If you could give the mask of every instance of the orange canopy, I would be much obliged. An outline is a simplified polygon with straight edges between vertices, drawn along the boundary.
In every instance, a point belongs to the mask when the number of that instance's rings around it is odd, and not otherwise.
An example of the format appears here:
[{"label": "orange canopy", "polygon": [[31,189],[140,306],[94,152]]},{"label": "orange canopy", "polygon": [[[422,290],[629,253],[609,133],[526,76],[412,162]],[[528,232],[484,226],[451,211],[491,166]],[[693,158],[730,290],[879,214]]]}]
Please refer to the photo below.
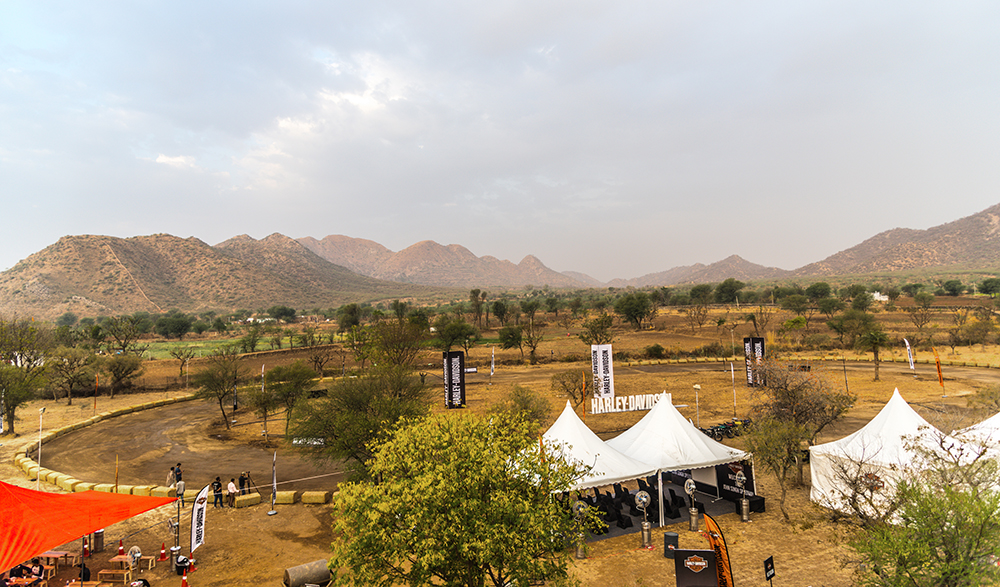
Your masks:
[{"label": "orange canopy", "polygon": [[80,493],[62,494],[40,492],[0,482],[0,573],[43,552],[80,538],[84,535],[152,509],[174,502],[175,498],[147,497],[89,491]]}]

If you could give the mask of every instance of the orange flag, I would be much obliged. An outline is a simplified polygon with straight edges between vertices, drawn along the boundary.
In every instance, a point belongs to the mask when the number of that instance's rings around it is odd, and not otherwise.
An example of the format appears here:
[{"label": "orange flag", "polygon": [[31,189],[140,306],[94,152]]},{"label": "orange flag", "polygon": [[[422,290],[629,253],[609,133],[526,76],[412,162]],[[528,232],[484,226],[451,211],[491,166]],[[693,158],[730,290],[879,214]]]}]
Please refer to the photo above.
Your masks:
[{"label": "orange flag", "polygon": [[939,382],[942,388],[944,388],[944,384],[940,361],[938,353],[934,347],[932,347],[933,355],[934,353],[936,363],[937,371],[939,378]]},{"label": "orange flag", "polygon": [[718,587],[733,587],[733,581],[729,556],[725,539],[719,526],[711,516],[706,513],[703,516],[706,529],[702,534],[707,538],[712,548],[716,553],[718,582]]}]

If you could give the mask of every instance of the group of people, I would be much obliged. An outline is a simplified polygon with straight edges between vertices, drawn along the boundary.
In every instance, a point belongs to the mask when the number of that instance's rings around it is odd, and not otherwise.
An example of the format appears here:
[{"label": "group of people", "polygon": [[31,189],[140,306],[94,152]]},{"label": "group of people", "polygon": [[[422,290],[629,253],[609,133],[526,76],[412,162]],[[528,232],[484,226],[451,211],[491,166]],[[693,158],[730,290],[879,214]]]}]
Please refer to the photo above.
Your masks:
[{"label": "group of people", "polygon": [[14,578],[30,580],[25,583],[18,583],[21,585],[36,585],[41,583],[44,578],[44,567],[39,558],[33,558],[29,564],[22,563],[12,568],[2,577],[0,577],[0,586],[6,587],[9,583],[7,579]]},{"label": "group of people", "polygon": [[213,507],[235,507],[236,496],[248,494],[250,491],[251,478],[250,480],[250,471],[240,473],[238,480],[239,487],[237,487],[237,478],[231,478],[226,488],[226,503],[223,502],[223,484],[220,477],[217,476],[211,485],[214,499],[213,503]]}]

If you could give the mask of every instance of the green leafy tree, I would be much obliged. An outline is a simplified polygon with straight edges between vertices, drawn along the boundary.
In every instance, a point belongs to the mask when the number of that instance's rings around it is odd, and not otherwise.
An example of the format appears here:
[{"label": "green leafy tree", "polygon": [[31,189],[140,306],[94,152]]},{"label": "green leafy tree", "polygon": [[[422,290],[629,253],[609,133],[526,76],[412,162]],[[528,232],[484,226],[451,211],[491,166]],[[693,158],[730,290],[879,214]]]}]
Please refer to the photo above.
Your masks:
[{"label": "green leafy tree", "polygon": [[250,385],[241,392],[241,396],[244,397],[247,404],[256,416],[262,417],[265,443],[269,441],[269,433],[268,420],[269,416],[275,412],[281,404],[274,385],[269,385],[265,383],[264,385]]},{"label": "green leafy tree", "polygon": [[509,308],[506,302],[498,299],[493,302],[492,307],[493,313],[502,326],[506,326],[509,315]]},{"label": "green leafy tree", "polygon": [[579,468],[539,449],[534,425],[501,417],[484,418],[470,414],[466,417],[436,416],[403,427],[389,439],[376,445],[370,469],[378,482],[343,484],[334,501],[335,517],[333,556],[330,562],[336,585],[440,585],[478,587],[488,584],[498,587],[567,577],[567,540],[578,532],[572,513],[553,497],[570,486]]},{"label": "green leafy tree", "polygon": [[99,363],[100,369],[107,374],[110,381],[110,398],[132,387],[136,379],[143,374],[142,360],[140,356],[121,354],[103,357]]},{"label": "green leafy tree", "polygon": [[804,295],[798,294],[793,294],[782,298],[780,305],[782,309],[795,313],[796,315],[805,319],[805,329],[808,329],[808,325],[809,319],[815,310],[811,303],[809,298]]},{"label": "green leafy tree", "polygon": [[[756,419],[771,419],[790,422],[797,426],[795,433],[799,435],[804,434],[802,440],[812,444],[820,432],[840,418],[852,407],[857,397],[836,387],[820,373],[789,370],[785,365],[773,362],[765,362],[763,378],[765,385],[753,388],[753,411]],[[797,480],[799,484],[804,484],[804,459],[800,449],[792,455],[797,467]]]},{"label": "green leafy tree", "polygon": [[49,380],[58,389],[62,391],[67,400],[67,405],[72,405],[72,393],[74,389],[79,388],[93,381],[94,376],[93,367],[96,361],[96,356],[91,352],[85,349],[77,347],[63,347],[56,348],[50,356],[48,362],[48,367],[50,371]]},{"label": "green leafy tree", "polygon": [[978,289],[981,293],[987,294],[994,298],[1000,291],[1000,278],[986,278],[979,284]]},{"label": "green leafy tree", "polygon": [[579,316],[580,313],[583,308],[583,301],[581,297],[578,296],[569,301],[568,306],[573,316],[575,317]]},{"label": "green leafy tree", "polygon": [[964,286],[960,280],[947,280],[941,286],[944,291],[950,296],[958,296],[962,294],[965,290]]},{"label": "green leafy tree", "polygon": [[815,302],[824,298],[831,296],[832,292],[832,287],[827,282],[816,282],[807,287],[804,294],[811,300]]},{"label": "green leafy tree", "polygon": [[889,498],[881,502],[893,512],[863,526],[850,544],[865,564],[860,570],[860,584],[873,587],[974,587],[997,584],[1000,579],[1000,570],[994,562],[1000,555],[1000,492],[996,492],[997,462],[982,451],[970,450],[940,436],[936,446],[925,447],[912,443],[908,448],[916,454],[915,465],[895,485]]},{"label": "green leafy tree", "polygon": [[538,431],[547,420],[552,410],[551,403],[544,397],[527,387],[515,384],[503,402],[498,403],[490,410],[492,414],[504,413],[513,415],[535,425]]},{"label": "green leafy tree", "polygon": [[373,456],[373,443],[385,440],[402,419],[422,417],[428,413],[427,388],[409,369],[395,366],[387,366],[373,369],[358,377],[341,379],[322,397],[300,403],[294,414],[290,427],[291,436],[310,440],[297,445],[300,450],[320,460],[345,461],[353,479],[369,478],[368,466]]},{"label": "green leafy tree", "polygon": [[14,425],[18,408],[35,397],[37,392],[46,382],[47,368],[45,358],[53,347],[54,339],[52,331],[48,328],[26,319],[8,319],[0,317],[0,392],[3,396],[3,417],[6,423],[5,430],[7,434],[15,434]]},{"label": "green leafy tree", "polygon": [[722,304],[727,304],[734,303],[738,300],[739,293],[746,285],[746,284],[733,278],[728,278],[718,285],[715,289],[715,302]]},{"label": "green leafy tree", "polygon": [[852,347],[856,344],[857,338],[874,327],[875,323],[874,316],[865,312],[851,308],[827,322],[827,326],[832,330],[838,334],[839,339],[845,346]]},{"label": "green leafy tree", "polygon": [[393,365],[406,366],[413,366],[427,336],[427,328],[418,323],[406,321],[385,321],[373,326],[374,353],[379,361]]},{"label": "green leafy tree", "polygon": [[866,312],[870,310],[874,303],[874,299],[870,292],[863,292],[853,297],[851,304],[851,308],[859,311]]},{"label": "green leafy tree", "polygon": [[891,343],[890,338],[880,326],[877,325],[862,334],[857,338],[856,347],[865,352],[872,352],[874,364],[874,381],[879,381],[880,351]]},{"label": "green leafy tree", "polygon": [[225,403],[247,376],[237,347],[229,345],[217,349],[205,359],[205,366],[194,375],[194,382],[198,389],[195,395],[203,399],[217,401],[226,427],[230,428],[230,420],[225,411]]},{"label": "green leafy tree", "polygon": [[154,331],[161,336],[168,338],[177,337],[180,341],[190,331],[195,319],[175,310],[164,316],[159,317],[154,324]]},{"label": "green leafy tree", "polygon": [[696,304],[709,304],[712,300],[713,285],[708,284],[699,284],[692,287],[689,293],[691,303]]},{"label": "green leafy tree", "polygon": [[350,330],[345,338],[345,344],[352,352],[356,361],[362,370],[364,370],[366,362],[371,358],[375,351],[375,347],[372,338],[371,328],[365,326],[355,325]]},{"label": "green leafy tree", "polygon": [[516,348],[520,351],[522,362],[524,358],[522,326],[509,325],[501,328],[498,332],[499,343],[503,349],[509,349]]},{"label": "green leafy tree", "polygon": [[359,304],[354,303],[347,304],[338,309],[337,316],[338,327],[341,332],[345,332],[349,331],[353,328],[361,325],[362,317],[362,310]]},{"label": "green leafy tree", "polygon": [[745,437],[746,447],[754,456],[754,462],[760,467],[774,476],[780,490],[779,507],[786,522],[791,521],[786,506],[787,491],[790,482],[789,476],[801,460],[802,444],[811,436],[808,428],[791,420],[769,416],[757,421]]},{"label": "green leafy tree", "polygon": [[530,300],[522,300],[519,304],[520,311],[521,311],[529,322],[534,320],[535,315],[541,306],[541,302],[538,300],[528,299]]},{"label": "green leafy tree", "polygon": [[832,297],[822,297],[817,302],[817,306],[820,312],[826,316],[828,320],[832,320],[835,314],[845,309],[846,305],[842,300]]},{"label": "green leafy tree", "polygon": [[607,344],[613,344],[615,337],[611,329],[613,325],[613,316],[603,313],[598,316],[588,321],[583,322],[582,327],[582,332],[578,335],[581,341],[586,345]]},{"label": "green leafy tree", "polygon": [[293,411],[296,406],[314,384],[315,371],[308,366],[302,360],[298,360],[289,365],[280,365],[267,371],[265,375],[265,384],[270,387],[278,403],[284,407],[286,412],[286,427],[290,424]]},{"label": "green leafy tree", "polygon": [[460,318],[452,318],[446,315],[442,315],[435,322],[435,328],[437,332],[436,346],[443,351],[448,351],[455,346],[464,346],[468,352],[468,349],[479,338],[479,332],[473,325]]},{"label": "green leafy tree", "polygon": [[143,332],[142,324],[143,318],[137,315],[130,316],[119,316],[108,318],[99,326],[100,336],[100,341],[105,344],[109,354],[132,354],[141,356],[146,350],[148,345],[143,345],[139,342]]},{"label": "green leafy tree", "polygon": [[643,322],[652,315],[653,307],[647,295],[643,292],[631,292],[621,297],[615,302],[614,307],[615,312],[637,329],[641,329]]},{"label": "green leafy tree", "polygon": [[259,324],[255,323],[247,327],[243,335],[239,340],[239,344],[240,350],[244,353],[252,353],[257,351],[257,348],[264,333],[264,328]]},{"label": "green leafy tree", "polygon": [[267,313],[270,317],[277,321],[282,321],[290,323],[295,321],[297,314],[296,310],[290,307],[282,305],[276,305],[268,308]]},{"label": "green leafy tree", "polygon": [[914,283],[904,285],[900,288],[903,292],[910,296],[915,298],[916,296],[925,286],[924,284]]}]

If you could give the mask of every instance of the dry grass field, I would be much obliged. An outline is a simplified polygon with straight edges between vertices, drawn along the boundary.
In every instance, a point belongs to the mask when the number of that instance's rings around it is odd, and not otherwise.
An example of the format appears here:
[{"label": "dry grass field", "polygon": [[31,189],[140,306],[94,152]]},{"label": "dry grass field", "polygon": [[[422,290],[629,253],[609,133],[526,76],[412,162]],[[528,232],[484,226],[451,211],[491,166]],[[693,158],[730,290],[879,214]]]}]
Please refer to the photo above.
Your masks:
[{"label": "dry grass field", "polygon": [[[777,485],[771,477],[758,471],[758,492],[768,498],[768,512],[753,515],[751,523],[742,523],[734,513],[718,518],[727,537],[737,585],[765,585],[762,560],[773,555],[778,572],[774,585],[852,586],[850,526],[832,523],[824,511],[808,502],[808,486],[792,488],[787,500],[792,522],[784,522],[777,506]],[[279,527],[260,507],[209,515],[209,543],[201,549],[199,571],[189,578],[190,585],[277,584],[285,567],[324,557],[330,540],[326,506],[296,506],[281,510]],[[845,419],[824,431],[820,441],[833,440],[856,430],[876,414],[895,388],[929,421],[944,428],[965,425],[984,417],[966,406],[969,394],[1000,379],[1000,369],[974,369],[945,365],[945,398],[932,363],[918,365],[916,378],[901,363],[883,364],[881,382],[874,382],[871,362],[855,362],[856,352],[826,351],[795,353],[781,350],[779,358],[793,362],[811,361],[813,374],[849,388],[859,399]],[[468,412],[482,413],[505,398],[514,385],[527,386],[551,401],[550,423],[568,399],[550,390],[550,376],[563,370],[584,371],[590,366],[585,361],[565,362],[571,356],[585,357],[588,350],[577,338],[577,325],[561,325],[552,318],[540,349],[541,365],[521,364],[518,351],[496,349],[497,373],[491,378],[488,373],[493,345],[488,338],[471,351],[469,363],[480,368],[468,381]],[[730,418],[734,410],[734,385],[728,361],[677,363],[632,360],[615,362],[616,392],[623,395],[669,391],[683,414],[705,426]],[[662,557],[662,531],[654,531],[654,549],[641,549],[638,534],[591,542],[588,559],[572,562],[572,576],[584,586],[674,586],[672,561]],[[662,311],[651,329],[640,332],[621,330],[614,349],[638,354],[649,344],[686,352],[713,342],[729,343],[730,331],[709,326],[692,332],[681,314]],[[62,402],[35,402],[22,408],[21,436],[0,438],[0,478],[33,487],[10,462],[15,450],[32,443],[30,416],[45,404],[47,428],[89,417],[91,397],[67,406]],[[157,390],[151,396],[185,393],[176,360],[148,361],[142,383]],[[587,425],[606,439],[631,426],[644,412],[586,416]],[[942,360],[998,365],[998,347],[959,348],[957,355],[938,347]],[[247,360],[251,372],[308,356],[305,350],[288,353],[260,353]],[[750,411],[751,399],[748,388],[740,383],[740,362],[736,362],[735,411],[742,416]],[[153,512],[121,525],[114,534],[127,534],[163,521],[164,515]],[[150,394],[98,398],[101,411],[146,400]],[[139,533],[134,539],[146,550],[158,550],[165,533],[158,529]],[[679,532],[682,547],[705,548],[706,542],[681,524],[666,529]],[[422,359],[431,385],[440,371],[440,355],[429,351]],[[180,582],[158,567],[149,578],[155,584]],[[749,332],[744,324],[731,335],[737,341]],[[886,352],[886,358],[905,356],[905,349]],[[445,411],[443,401],[435,402],[434,411]],[[243,441],[257,439],[247,428]],[[928,358],[930,353],[920,350],[917,358]],[[725,441],[739,447],[739,438]],[[694,384],[701,387],[696,398]]]}]

